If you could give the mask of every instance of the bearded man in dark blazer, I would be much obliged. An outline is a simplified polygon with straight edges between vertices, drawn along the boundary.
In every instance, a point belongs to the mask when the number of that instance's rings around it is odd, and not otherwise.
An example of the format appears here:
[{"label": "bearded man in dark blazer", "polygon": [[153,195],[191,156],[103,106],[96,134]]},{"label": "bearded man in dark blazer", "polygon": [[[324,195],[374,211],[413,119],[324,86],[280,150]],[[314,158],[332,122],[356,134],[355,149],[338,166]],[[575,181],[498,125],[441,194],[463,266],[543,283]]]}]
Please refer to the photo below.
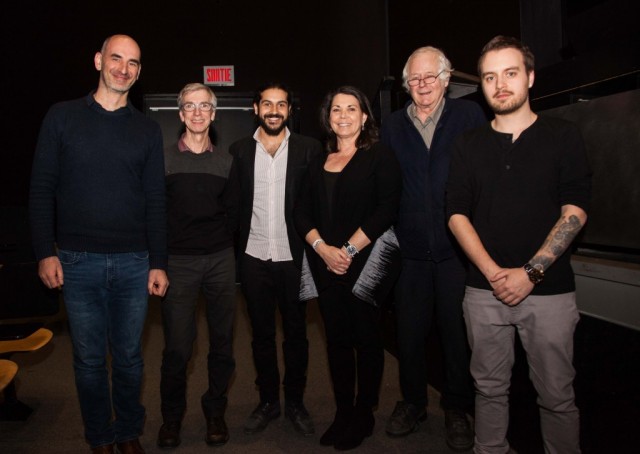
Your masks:
[{"label": "bearded man in dark blazer", "polygon": [[283,381],[285,402],[285,415],[291,420],[295,430],[306,436],[314,434],[314,424],[303,403],[308,357],[308,343],[306,333],[306,304],[299,299],[301,272],[303,257],[303,241],[294,228],[292,217],[293,207],[309,162],[323,151],[319,141],[289,131],[286,125],[291,112],[291,93],[283,84],[271,83],[260,88],[256,93],[253,105],[259,126],[253,135],[240,140],[231,145],[230,152],[237,160],[241,189],[241,200],[239,234],[237,242],[239,273],[253,332],[252,349],[257,374],[256,383],[259,389],[260,401],[245,423],[244,432],[251,434],[264,430],[270,421],[280,416],[280,375],[277,358],[275,313],[277,307],[280,312],[284,334],[283,350],[285,369]]}]

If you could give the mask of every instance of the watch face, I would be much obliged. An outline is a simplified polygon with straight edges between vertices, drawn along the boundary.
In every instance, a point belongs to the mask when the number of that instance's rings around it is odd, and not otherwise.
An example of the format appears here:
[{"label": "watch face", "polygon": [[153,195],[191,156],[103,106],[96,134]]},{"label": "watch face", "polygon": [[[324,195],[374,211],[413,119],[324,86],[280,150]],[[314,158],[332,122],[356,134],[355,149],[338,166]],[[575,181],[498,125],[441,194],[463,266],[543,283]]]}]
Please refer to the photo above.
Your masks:
[{"label": "watch face", "polygon": [[524,268],[531,282],[535,285],[539,284],[543,281],[544,275],[543,271],[540,270],[534,267],[527,263]]},{"label": "watch face", "polygon": [[357,248],[353,245],[347,242],[344,246],[346,251],[349,256],[353,258],[358,252]]}]

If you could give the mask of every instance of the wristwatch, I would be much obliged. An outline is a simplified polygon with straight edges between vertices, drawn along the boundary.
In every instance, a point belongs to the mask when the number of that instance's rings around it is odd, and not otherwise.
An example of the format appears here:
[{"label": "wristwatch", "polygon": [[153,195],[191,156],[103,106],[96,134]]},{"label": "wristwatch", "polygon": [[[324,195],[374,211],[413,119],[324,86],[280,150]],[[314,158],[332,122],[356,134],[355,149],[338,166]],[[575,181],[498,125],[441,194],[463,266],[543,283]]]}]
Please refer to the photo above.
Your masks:
[{"label": "wristwatch", "polygon": [[524,265],[524,269],[528,276],[530,281],[535,285],[536,285],[542,282],[544,278],[544,271],[531,265],[529,262]]},{"label": "wristwatch", "polygon": [[345,249],[348,255],[352,258],[359,252],[357,248],[348,241],[346,242],[345,242],[343,246]]}]

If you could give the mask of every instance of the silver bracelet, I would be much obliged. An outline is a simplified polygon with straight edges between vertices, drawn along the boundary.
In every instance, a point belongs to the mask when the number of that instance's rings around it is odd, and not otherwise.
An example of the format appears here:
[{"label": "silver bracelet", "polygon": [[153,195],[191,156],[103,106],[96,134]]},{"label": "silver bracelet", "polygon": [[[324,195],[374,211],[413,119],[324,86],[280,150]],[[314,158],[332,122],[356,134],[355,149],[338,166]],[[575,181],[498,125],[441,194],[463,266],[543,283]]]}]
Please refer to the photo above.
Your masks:
[{"label": "silver bracelet", "polygon": [[315,251],[319,245],[319,244],[324,243],[324,240],[322,238],[318,238],[312,243],[312,247]]}]

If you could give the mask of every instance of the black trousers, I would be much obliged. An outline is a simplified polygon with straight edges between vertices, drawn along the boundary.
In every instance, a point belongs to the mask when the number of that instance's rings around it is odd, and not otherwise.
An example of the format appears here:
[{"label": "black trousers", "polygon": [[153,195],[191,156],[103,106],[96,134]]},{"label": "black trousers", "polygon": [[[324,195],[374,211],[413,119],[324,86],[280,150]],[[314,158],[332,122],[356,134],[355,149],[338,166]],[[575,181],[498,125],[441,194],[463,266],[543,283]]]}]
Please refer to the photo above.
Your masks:
[{"label": "black trousers", "polygon": [[278,367],[276,341],[276,308],[279,309],[282,320],[284,339],[282,347],[285,367],[283,382],[285,401],[289,403],[302,403],[308,363],[308,342],[306,334],[306,302],[299,301],[300,279],[300,271],[291,260],[278,262],[264,261],[243,253],[240,259],[240,271],[241,281],[253,332],[252,349],[257,375],[255,382],[259,389],[261,402],[279,402],[280,375]]},{"label": "black trousers", "polygon": [[372,408],[378,404],[380,387],[384,364],[384,354],[379,323],[381,310],[357,298],[351,292],[351,287],[342,283],[337,282],[319,292],[318,300],[326,331],[328,359],[337,408],[356,405]]},{"label": "black trousers", "polygon": [[169,256],[168,277],[171,283],[166,296],[162,303],[162,312],[165,341],[161,371],[161,412],[165,422],[182,420],[186,407],[187,366],[192,354],[194,341],[196,337],[196,311],[199,294],[201,290],[205,300],[205,310],[209,332],[208,375],[209,386],[201,400],[203,412],[206,418],[223,415],[228,400],[226,394],[229,381],[235,368],[232,345],[235,308],[235,261],[233,249],[230,248],[213,254],[200,256],[177,256],[173,255]]},{"label": "black trousers", "polygon": [[398,354],[401,390],[405,401],[420,407],[427,406],[427,362],[425,345],[426,337],[435,319],[440,336],[444,362],[444,380],[441,404],[444,409],[472,410],[474,401],[474,390],[469,368],[470,354],[462,311],[462,302],[465,290],[466,269],[462,261],[456,256],[440,262],[403,259],[401,275],[396,285],[395,308],[398,336]]}]

